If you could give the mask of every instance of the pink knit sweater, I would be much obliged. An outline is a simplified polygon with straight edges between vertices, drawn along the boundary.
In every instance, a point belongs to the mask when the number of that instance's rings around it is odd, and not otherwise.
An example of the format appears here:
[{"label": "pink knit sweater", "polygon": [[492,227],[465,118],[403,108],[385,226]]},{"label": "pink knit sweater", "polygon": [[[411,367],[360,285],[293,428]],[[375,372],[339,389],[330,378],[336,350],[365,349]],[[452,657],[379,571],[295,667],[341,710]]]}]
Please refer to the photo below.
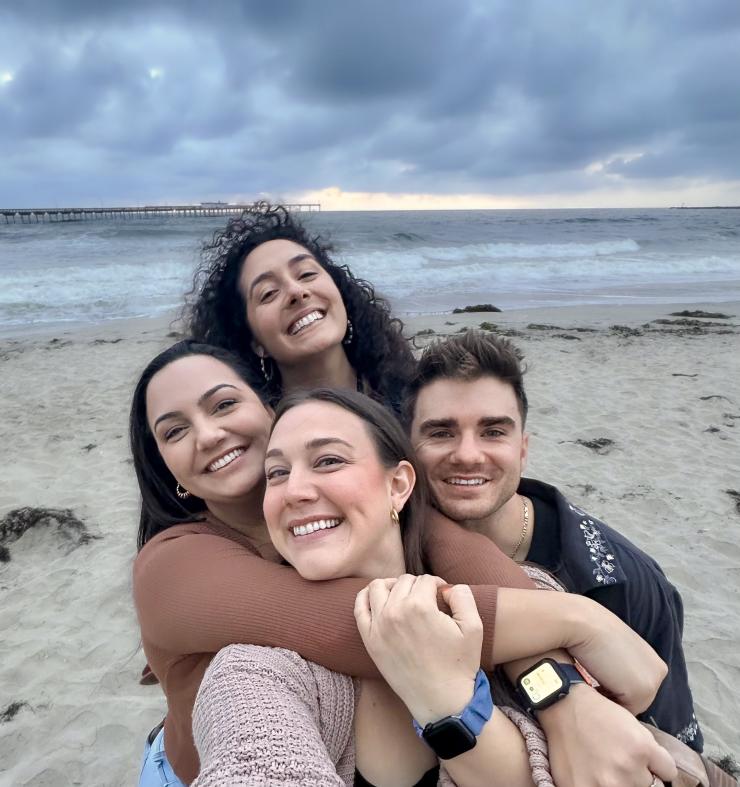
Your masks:
[{"label": "pink knit sweater", "polygon": [[[307,661],[291,651],[247,645],[233,645],[221,651],[212,662],[202,681],[195,704],[193,719],[193,732],[202,768],[192,787],[271,787],[279,785],[302,785],[306,787],[340,787],[353,784],[355,769],[353,721],[357,695],[356,685],[351,678]],[[525,739],[535,784],[539,787],[554,787],[549,771],[546,740],[540,728],[524,714],[513,709],[498,706],[517,726]],[[441,767],[439,785],[455,787],[449,776]]]}]

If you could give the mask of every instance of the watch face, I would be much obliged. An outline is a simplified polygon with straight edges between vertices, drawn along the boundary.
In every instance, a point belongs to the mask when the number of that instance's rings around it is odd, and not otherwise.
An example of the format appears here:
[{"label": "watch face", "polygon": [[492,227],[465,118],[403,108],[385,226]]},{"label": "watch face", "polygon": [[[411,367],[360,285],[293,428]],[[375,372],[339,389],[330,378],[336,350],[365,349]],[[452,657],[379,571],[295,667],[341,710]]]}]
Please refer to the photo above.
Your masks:
[{"label": "watch face", "polygon": [[429,724],[424,728],[423,737],[426,742],[440,759],[451,759],[464,753],[475,747],[477,741],[475,736],[458,717],[448,717],[440,721]]},{"label": "watch face", "polygon": [[538,665],[520,679],[519,686],[528,698],[532,706],[536,708],[549,700],[558,698],[564,689],[564,682],[562,677],[551,662],[546,661]]}]

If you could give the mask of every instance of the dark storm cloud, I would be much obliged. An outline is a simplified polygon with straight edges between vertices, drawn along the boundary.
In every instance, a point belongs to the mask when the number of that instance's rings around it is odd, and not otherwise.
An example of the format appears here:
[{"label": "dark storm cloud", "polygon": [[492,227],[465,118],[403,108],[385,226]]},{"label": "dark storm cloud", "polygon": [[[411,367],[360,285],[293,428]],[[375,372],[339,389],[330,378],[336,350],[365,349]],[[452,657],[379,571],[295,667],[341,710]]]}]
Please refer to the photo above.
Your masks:
[{"label": "dark storm cloud", "polygon": [[72,187],[78,199],[129,200],[288,192],[336,186],[348,191],[497,192],[531,189],[533,181],[549,188],[599,188],[607,177],[635,181],[677,178],[731,179],[740,177],[740,4],[733,0],[592,3],[580,0],[559,3],[458,0],[328,2],[141,2],[113,3],[31,0],[0,12],[0,137],[7,167],[0,185],[0,202],[9,203],[34,192],[61,200],[58,189]]}]

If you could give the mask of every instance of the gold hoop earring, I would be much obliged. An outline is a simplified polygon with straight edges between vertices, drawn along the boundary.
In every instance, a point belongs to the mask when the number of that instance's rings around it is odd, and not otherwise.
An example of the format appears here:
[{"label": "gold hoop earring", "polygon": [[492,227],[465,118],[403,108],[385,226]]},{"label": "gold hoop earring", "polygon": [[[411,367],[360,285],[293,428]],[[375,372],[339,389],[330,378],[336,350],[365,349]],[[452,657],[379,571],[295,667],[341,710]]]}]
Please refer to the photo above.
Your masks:
[{"label": "gold hoop earring", "polygon": [[393,524],[400,527],[400,520],[398,511],[392,507],[390,513],[390,517]]},{"label": "gold hoop earring", "polygon": [[190,497],[191,493],[187,490],[181,487],[178,481],[176,485],[176,493],[178,497],[182,499],[186,499]]}]

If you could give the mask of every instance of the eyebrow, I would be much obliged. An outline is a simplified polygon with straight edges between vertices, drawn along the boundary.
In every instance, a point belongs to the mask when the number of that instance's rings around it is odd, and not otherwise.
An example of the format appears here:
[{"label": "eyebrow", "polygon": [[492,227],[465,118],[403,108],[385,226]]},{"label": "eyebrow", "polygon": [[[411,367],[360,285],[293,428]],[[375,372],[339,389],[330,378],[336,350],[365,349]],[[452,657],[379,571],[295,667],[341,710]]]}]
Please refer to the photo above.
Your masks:
[{"label": "eyebrow", "polygon": [[[196,404],[200,406],[215,393],[222,388],[229,388],[236,389],[235,385],[224,383],[216,385],[209,389],[200,396]],[[171,411],[161,415],[155,420],[152,430],[154,432],[161,421],[182,416],[182,411]]]},{"label": "eyebrow", "polygon": [[[258,275],[251,284],[249,288],[248,296],[251,297],[256,286],[266,279],[275,278],[275,274],[269,270]],[[295,265],[307,259],[316,262],[315,258],[308,252],[296,255],[288,260],[287,264],[291,266]]]},{"label": "eyebrow", "polygon": [[[446,428],[450,429],[458,426],[458,421],[454,418],[440,418],[438,419],[426,419],[419,427],[419,432],[427,432],[433,429]],[[510,416],[489,416],[479,419],[477,426],[487,427],[494,426],[516,426],[516,422]]]},{"label": "eyebrow", "polygon": [[[311,450],[333,444],[340,444],[351,449],[352,445],[343,439],[336,437],[323,437],[310,440],[305,443],[305,447],[307,450]],[[284,455],[283,451],[278,448],[274,448],[266,452],[265,459]]]},{"label": "eyebrow", "polygon": [[437,419],[428,419],[420,424],[419,431],[423,432],[438,428],[451,428],[457,426],[457,420],[452,418],[441,418]]}]

